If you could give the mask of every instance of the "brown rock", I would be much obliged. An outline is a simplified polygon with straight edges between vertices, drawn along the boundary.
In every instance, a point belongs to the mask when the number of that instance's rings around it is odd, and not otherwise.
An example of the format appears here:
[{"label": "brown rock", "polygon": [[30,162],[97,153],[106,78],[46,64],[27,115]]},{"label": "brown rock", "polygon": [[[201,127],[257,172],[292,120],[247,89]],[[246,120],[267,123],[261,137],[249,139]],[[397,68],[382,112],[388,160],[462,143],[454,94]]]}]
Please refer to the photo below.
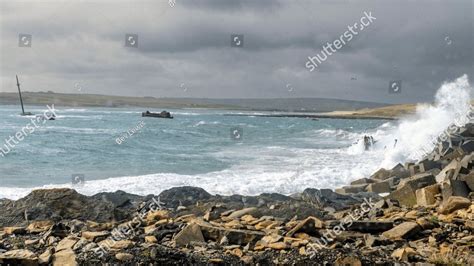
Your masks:
[{"label": "brown rock", "polygon": [[310,239],[310,236],[308,234],[304,233],[295,233],[294,236],[296,238],[306,240]]},{"label": "brown rock", "polygon": [[283,237],[279,235],[275,234],[270,234],[272,235],[267,235],[262,238],[261,241],[267,245],[273,243],[275,243],[281,240]]},{"label": "brown rock", "polygon": [[416,219],[417,224],[424,230],[430,229],[434,228],[438,226],[434,221],[429,219],[425,217],[420,218]]},{"label": "brown rock", "polygon": [[465,222],[465,226],[471,229],[472,230],[474,230],[474,220],[468,220]]},{"label": "brown rock", "polygon": [[133,260],[134,256],[132,254],[126,253],[117,253],[115,256],[116,259],[123,262],[129,261]]},{"label": "brown rock", "polygon": [[35,244],[39,243],[39,239],[28,239],[24,241],[25,246],[37,245]]},{"label": "brown rock", "polygon": [[79,241],[79,238],[73,236],[69,236],[61,240],[56,247],[56,252],[58,252],[62,250],[68,249],[72,249],[75,244]]},{"label": "brown rock", "polygon": [[146,218],[147,222],[150,223],[164,219],[168,219],[169,217],[169,211],[167,210],[159,210],[152,212],[148,213],[148,214]]},{"label": "brown rock", "polygon": [[109,248],[117,250],[121,250],[130,248],[134,246],[134,242],[129,240],[120,240],[118,241],[113,241],[111,245],[108,246]]},{"label": "brown rock", "polygon": [[439,208],[439,212],[442,214],[448,214],[453,212],[457,210],[467,208],[471,206],[471,201],[468,199],[463,197],[454,196],[450,197],[449,197],[447,201],[443,202]]},{"label": "brown rock", "polygon": [[238,220],[232,220],[232,221],[225,223],[224,226],[225,227],[227,228],[240,229],[244,227]]},{"label": "brown rock", "polygon": [[283,250],[288,248],[290,246],[284,242],[274,242],[276,243],[271,243],[266,246],[272,249],[279,250]]},{"label": "brown rock", "polygon": [[335,261],[335,265],[338,266],[362,266],[362,262],[357,258],[355,257],[349,256],[347,257],[339,258]]},{"label": "brown rock", "polygon": [[248,224],[253,222],[257,220],[258,219],[249,214],[248,214],[246,215],[245,215],[240,218],[243,222],[248,223]]},{"label": "brown rock", "polygon": [[54,252],[52,247],[48,247],[38,258],[38,263],[41,264],[49,264],[52,258]]},{"label": "brown rock", "polygon": [[53,266],[75,266],[79,264],[76,261],[76,256],[74,252],[70,249],[66,249],[55,253],[53,257]]},{"label": "brown rock", "polygon": [[436,199],[435,196],[440,193],[440,188],[439,184],[435,184],[416,190],[415,194],[416,194],[417,205],[422,206],[427,206],[432,205],[436,203]]},{"label": "brown rock", "polygon": [[157,243],[158,241],[156,237],[154,236],[145,236],[145,242],[148,243]]},{"label": "brown rock", "polygon": [[383,233],[382,235],[387,238],[392,239],[402,239],[400,238],[406,239],[410,238],[420,231],[422,229],[421,228],[417,223],[413,222],[405,222]]},{"label": "brown rock", "polygon": [[16,249],[18,250],[13,250],[0,254],[0,264],[3,265],[9,265],[7,264],[14,265],[37,265],[38,259],[36,255],[32,252],[28,250],[24,249]]},{"label": "brown rock", "polygon": [[144,227],[144,233],[147,235],[154,233],[157,229],[156,225],[154,224]]},{"label": "brown rock", "polygon": [[11,235],[15,234],[16,235],[21,234],[25,234],[26,232],[25,227],[6,227],[5,226],[4,231],[6,235]]},{"label": "brown rock", "polygon": [[231,249],[231,254],[236,256],[240,258],[243,256],[243,252],[240,248],[236,248],[232,250]]},{"label": "brown rock", "polygon": [[397,260],[402,261],[408,262],[410,257],[416,254],[415,250],[409,247],[404,247],[396,250],[392,253],[391,257]]},{"label": "brown rock", "polygon": [[177,246],[185,246],[191,244],[191,242],[205,242],[205,240],[202,233],[201,228],[198,224],[189,224],[175,236],[174,240]]},{"label": "brown rock", "polygon": [[49,230],[54,223],[51,221],[36,221],[31,223],[30,223],[26,229],[27,231],[28,232],[33,234],[34,233],[40,233]]},{"label": "brown rock", "polygon": [[286,234],[287,236],[291,237],[296,233],[300,233],[300,232],[309,234],[314,236],[314,235],[318,236],[319,234],[317,229],[321,229],[324,228],[324,222],[319,219],[311,216],[300,222],[292,229]]},{"label": "brown rock", "polygon": [[274,223],[272,222],[274,221],[268,220],[264,220],[264,221],[257,223],[255,226],[256,229],[259,230],[266,228]]},{"label": "brown rock", "polygon": [[86,232],[82,232],[81,236],[86,239],[92,242],[100,241],[104,239],[111,234],[107,231],[96,232],[84,231]]}]

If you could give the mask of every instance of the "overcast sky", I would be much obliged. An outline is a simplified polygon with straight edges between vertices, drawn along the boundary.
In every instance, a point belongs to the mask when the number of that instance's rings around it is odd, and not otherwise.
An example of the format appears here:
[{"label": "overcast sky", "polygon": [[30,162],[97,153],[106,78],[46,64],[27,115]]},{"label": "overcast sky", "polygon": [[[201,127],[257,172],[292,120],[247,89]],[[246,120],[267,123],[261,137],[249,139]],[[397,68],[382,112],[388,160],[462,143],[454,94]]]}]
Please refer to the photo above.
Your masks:
[{"label": "overcast sky", "polygon": [[[42,1],[38,3],[27,1],[0,0],[1,57],[0,61],[1,91],[15,91],[15,74],[19,74],[24,90],[138,96],[173,97],[246,98],[324,97],[393,103],[431,101],[436,90],[444,80],[451,80],[465,73],[474,81],[473,0],[430,1],[424,0],[397,1],[307,0],[175,0],[174,6],[165,0]],[[308,57],[318,54],[325,44],[340,38],[348,26],[360,21],[366,10],[376,19],[312,72],[305,67]],[[390,80],[402,80],[402,94],[389,94],[388,90]],[[19,33],[32,35],[32,47],[19,47]],[[138,47],[125,47],[126,33],[138,34]],[[231,47],[231,34],[244,34],[243,47]]]}]

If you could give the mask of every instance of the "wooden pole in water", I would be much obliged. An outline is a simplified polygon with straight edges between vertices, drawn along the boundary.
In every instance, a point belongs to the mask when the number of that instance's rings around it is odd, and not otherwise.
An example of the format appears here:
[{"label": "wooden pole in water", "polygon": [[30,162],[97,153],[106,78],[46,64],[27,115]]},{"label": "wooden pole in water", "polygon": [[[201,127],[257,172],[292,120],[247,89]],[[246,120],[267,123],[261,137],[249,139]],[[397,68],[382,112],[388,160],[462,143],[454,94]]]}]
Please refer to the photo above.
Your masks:
[{"label": "wooden pole in water", "polygon": [[22,109],[22,115],[26,115],[25,114],[23,103],[21,92],[20,87],[20,85],[17,74],[16,76],[17,86],[18,88],[20,100]]}]

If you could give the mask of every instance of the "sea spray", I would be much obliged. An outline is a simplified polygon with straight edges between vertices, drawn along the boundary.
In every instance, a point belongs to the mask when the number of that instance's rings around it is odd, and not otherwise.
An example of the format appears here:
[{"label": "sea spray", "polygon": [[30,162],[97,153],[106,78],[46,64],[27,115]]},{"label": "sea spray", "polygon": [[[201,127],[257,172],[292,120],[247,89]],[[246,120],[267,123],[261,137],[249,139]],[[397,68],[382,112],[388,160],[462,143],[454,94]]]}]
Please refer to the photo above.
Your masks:
[{"label": "sea spray", "polygon": [[[455,124],[462,126],[470,120],[471,107],[470,103],[472,88],[469,83],[467,75],[463,75],[452,82],[447,82],[442,85],[435,95],[435,100],[434,104],[421,104],[417,106],[416,114],[400,121],[398,125],[381,141],[386,149],[381,151],[385,155],[380,167],[390,168],[399,162],[414,161],[421,159],[424,150],[430,151],[435,147],[435,141],[447,130],[450,125]],[[397,142],[395,147],[390,147],[396,138]]]}]

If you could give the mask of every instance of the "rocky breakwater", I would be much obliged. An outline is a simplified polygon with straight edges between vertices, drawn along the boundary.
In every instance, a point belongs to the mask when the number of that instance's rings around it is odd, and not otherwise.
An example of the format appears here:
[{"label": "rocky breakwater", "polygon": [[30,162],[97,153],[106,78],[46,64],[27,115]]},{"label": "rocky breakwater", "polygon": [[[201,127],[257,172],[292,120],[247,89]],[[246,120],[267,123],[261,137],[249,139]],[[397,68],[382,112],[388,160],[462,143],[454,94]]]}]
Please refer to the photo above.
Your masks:
[{"label": "rocky breakwater", "polygon": [[255,265],[260,264],[307,265],[312,264],[345,265],[361,265],[410,263],[453,264],[465,265],[474,264],[473,251],[474,246],[473,161],[473,126],[469,125],[418,163],[401,164],[389,170],[381,169],[370,177],[357,180],[350,186],[336,190],[308,188],[301,193],[289,196],[278,194],[262,194],[258,196],[228,196],[212,195],[200,188],[190,187],[171,188],[156,196],[143,197],[122,192],[100,194],[88,197],[68,189],[38,190],[18,201],[0,200],[0,264],[47,265],[117,264],[220,265]]},{"label": "rocky breakwater", "polygon": [[[392,169],[380,169],[368,178],[363,178],[353,181],[350,186],[346,186],[335,190],[339,193],[349,195],[353,193],[368,192],[374,192],[384,196],[387,201],[397,202],[405,214],[417,219],[411,224],[404,223],[402,228],[406,231],[417,232],[418,236],[406,243],[404,251],[399,250],[394,255],[405,253],[418,256],[425,254],[426,250],[433,250],[439,256],[440,262],[464,264],[468,262],[474,264],[473,256],[474,252],[474,215],[473,211],[474,189],[474,124],[468,124],[461,128],[457,128],[454,133],[448,136],[435,146],[434,150],[417,163],[398,164]],[[412,261],[411,256],[402,256],[403,261]],[[400,214],[396,212],[391,220],[395,222]],[[385,206],[384,213],[390,212],[391,206]],[[385,232],[385,236],[393,236],[392,232]],[[430,221],[430,225],[426,227],[425,221]]]}]

